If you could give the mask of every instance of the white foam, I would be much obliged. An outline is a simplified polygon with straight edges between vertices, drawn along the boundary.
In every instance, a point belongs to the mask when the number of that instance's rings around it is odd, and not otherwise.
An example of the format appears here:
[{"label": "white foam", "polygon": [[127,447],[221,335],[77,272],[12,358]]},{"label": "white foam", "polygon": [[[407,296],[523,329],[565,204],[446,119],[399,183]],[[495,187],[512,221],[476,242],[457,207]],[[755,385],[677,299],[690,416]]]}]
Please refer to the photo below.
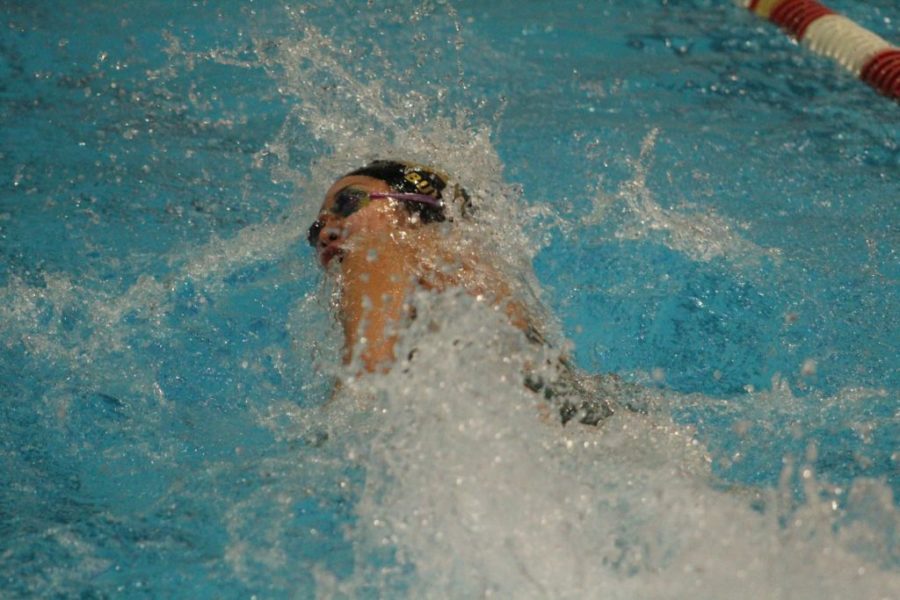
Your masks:
[{"label": "white foam", "polygon": [[[521,385],[521,368],[533,351],[517,332],[505,326],[494,311],[461,297],[453,300],[421,298],[417,322],[403,341],[404,351],[416,347],[416,358],[387,375],[358,380],[348,401],[357,415],[362,401],[369,426],[365,435],[337,430],[366,466],[367,483],[358,507],[359,525],[352,535],[359,556],[355,576],[341,584],[325,577],[320,596],[347,594],[375,585],[385,596],[404,588],[409,597],[624,598],[739,598],[888,597],[900,578],[850,550],[856,545],[878,545],[870,522],[849,540],[831,532],[838,516],[829,503],[813,500],[798,509],[780,510],[778,495],[757,490],[717,491],[707,454],[690,429],[676,424],[663,413],[643,415],[622,409],[599,429],[577,425],[561,427],[555,419],[543,417],[537,398]],[[860,482],[860,493],[880,508],[879,518],[897,522],[887,488],[874,482]],[[386,569],[373,567],[371,557],[386,547],[396,551],[396,565]],[[768,508],[761,514],[750,505],[762,501]]]}]

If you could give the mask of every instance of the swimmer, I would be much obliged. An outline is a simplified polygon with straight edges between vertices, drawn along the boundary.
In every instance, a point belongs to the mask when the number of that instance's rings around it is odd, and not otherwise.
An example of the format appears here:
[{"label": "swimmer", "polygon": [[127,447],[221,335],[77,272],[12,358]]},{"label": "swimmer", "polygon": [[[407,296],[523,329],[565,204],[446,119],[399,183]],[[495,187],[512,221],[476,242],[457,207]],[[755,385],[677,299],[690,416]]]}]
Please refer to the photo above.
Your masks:
[{"label": "swimmer", "polygon": [[[468,194],[457,186],[449,186],[448,176],[426,166],[389,160],[377,160],[338,179],[328,190],[318,215],[308,232],[308,242],[316,252],[320,264],[338,277],[338,313],[344,336],[343,361],[346,365],[357,359],[366,372],[386,372],[396,359],[394,349],[403,322],[416,317],[409,300],[414,292],[422,289],[438,293],[457,287],[503,311],[511,323],[535,344],[546,344],[523,303],[514,298],[510,284],[463,239],[454,221],[471,218],[474,211]],[[596,424],[612,413],[610,403],[588,387],[565,358],[560,358],[555,382],[545,384],[542,378],[525,373],[523,384],[558,406],[563,423],[575,418],[583,423]]]}]

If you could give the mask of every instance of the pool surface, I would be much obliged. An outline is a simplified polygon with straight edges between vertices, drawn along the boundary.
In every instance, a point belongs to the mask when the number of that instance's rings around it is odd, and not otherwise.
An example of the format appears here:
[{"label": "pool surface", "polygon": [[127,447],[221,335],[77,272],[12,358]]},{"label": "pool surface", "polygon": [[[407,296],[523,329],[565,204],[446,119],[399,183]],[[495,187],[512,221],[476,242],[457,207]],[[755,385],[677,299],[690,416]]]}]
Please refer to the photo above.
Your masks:
[{"label": "pool surface", "polygon": [[[0,6],[0,501],[0,597],[111,597],[892,598],[900,588],[900,260],[900,107],[733,3],[690,0],[495,2],[35,2]],[[586,372],[614,373],[648,391],[649,409],[620,411],[599,429],[547,424],[517,380],[520,339],[492,312],[466,296],[416,297],[418,317],[400,345],[417,351],[417,364],[351,384],[347,395],[327,404],[339,365],[340,336],[329,305],[332,289],[317,268],[304,237],[324,191],[337,175],[378,156],[396,156],[441,165],[473,194],[493,253],[546,308],[548,328]],[[900,40],[900,10],[893,0],[832,0],[829,5],[895,44]]]}]

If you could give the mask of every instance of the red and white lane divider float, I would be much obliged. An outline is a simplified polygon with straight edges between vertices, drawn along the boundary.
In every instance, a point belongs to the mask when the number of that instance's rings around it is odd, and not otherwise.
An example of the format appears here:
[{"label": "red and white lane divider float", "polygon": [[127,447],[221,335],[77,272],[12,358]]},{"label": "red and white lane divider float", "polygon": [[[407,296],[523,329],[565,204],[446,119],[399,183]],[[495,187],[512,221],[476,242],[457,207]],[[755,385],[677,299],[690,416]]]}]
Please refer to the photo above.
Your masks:
[{"label": "red and white lane divider float", "polygon": [[900,101],[900,49],[868,30],[814,0],[741,0],[742,4],[756,14],[777,24],[814,52],[830,57],[871,86],[887,96]]}]

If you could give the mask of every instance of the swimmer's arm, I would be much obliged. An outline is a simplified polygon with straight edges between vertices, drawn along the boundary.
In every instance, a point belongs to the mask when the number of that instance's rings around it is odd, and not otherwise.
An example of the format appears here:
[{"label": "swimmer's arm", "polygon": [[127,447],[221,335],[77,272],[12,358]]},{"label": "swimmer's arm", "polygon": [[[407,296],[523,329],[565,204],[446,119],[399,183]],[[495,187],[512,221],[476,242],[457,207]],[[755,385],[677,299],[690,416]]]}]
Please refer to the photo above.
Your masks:
[{"label": "swimmer's arm", "polygon": [[349,316],[344,319],[344,330],[345,334],[343,364],[349,364],[357,351],[363,367],[367,372],[386,371],[395,358],[393,350],[397,336],[388,332],[393,330],[398,318],[389,318],[391,313],[399,312],[390,307],[379,309],[377,301],[373,301],[373,310],[357,307],[347,309]]},{"label": "swimmer's arm", "polygon": [[344,312],[344,363],[349,364],[357,352],[365,370],[371,372],[386,370],[394,359],[393,350],[397,337],[393,332],[403,313],[402,294],[383,291],[371,290],[371,294],[359,294],[345,300]]},{"label": "swimmer's arm", "polygon": [[341,305],[341,316],[344,333],[344,363],[348,364],[358,355],[364,369],[369,372],[386,371],[394,359],[394,348],[397,338],[397,326],[407,313],[406,300],[410,285],[407,261],[389,246],[382,246],[377,253],[377,258],[373,260],[355,255],[346,257],[343,265],[345,277],[345,282]]}]

